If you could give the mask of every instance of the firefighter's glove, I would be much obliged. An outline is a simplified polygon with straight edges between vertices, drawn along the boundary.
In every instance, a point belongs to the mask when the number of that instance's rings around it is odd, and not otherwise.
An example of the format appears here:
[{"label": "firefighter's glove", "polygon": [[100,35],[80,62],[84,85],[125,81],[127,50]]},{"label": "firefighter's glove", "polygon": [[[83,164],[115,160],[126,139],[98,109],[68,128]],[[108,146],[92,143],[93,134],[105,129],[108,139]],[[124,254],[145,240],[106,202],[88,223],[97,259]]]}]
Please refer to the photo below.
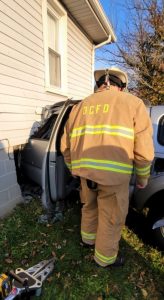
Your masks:
[{"label": "firefighter's glove", "polygon": [[137,188],[142,189],[143,189],[147,186],[148,182],[148,179],[147,178],[143,178],[145,179],[138,178],[136,184]]}]

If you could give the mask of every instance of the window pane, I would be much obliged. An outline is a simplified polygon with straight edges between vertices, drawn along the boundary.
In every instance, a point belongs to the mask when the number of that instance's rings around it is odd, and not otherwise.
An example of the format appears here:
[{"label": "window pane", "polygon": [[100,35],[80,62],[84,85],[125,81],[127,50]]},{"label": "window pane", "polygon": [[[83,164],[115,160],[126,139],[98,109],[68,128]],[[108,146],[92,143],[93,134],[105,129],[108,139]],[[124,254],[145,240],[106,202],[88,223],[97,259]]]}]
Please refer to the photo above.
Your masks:
[{"label": "window pane", "polygon": [[49,49],[49,69],[50,81],[50,85],[56,86],[59,87],[61,86],[61,71],[60,73],[61,68],[60,55],[53,51],[54,50]]},{"label": "window pane", "polygon": [[163,145],[164,147],[164,116],[160,119],[158,129],[158,140],[159,144]]},{"label": "window pane", "polygon": [[57,20],[53,17],[52,16],[49,12],[48,14],[48,47],[52,49],[57,51],[58,49],[57,41],[58,33],[58,20]]}]

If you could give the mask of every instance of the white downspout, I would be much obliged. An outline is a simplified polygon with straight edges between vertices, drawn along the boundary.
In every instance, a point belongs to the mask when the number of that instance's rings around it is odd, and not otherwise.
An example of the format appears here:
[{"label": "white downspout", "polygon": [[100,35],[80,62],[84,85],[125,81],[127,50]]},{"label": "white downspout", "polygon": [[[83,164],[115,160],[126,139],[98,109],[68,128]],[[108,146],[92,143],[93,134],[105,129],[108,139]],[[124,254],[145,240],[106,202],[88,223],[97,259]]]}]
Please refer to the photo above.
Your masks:
[{"label": "white downspout", "polygon": [[95,49],[99,48],[107,44],[111,43],[112,38],[111,35],[109,35],[107,40],[104,41],[94,46]]},{"label": "white downspout", "polygon": [[92,94],[94,91],[94,86],[95,82],[94,77],[94,71],[95,57],[95,47],[93,44],[92,53]]}]

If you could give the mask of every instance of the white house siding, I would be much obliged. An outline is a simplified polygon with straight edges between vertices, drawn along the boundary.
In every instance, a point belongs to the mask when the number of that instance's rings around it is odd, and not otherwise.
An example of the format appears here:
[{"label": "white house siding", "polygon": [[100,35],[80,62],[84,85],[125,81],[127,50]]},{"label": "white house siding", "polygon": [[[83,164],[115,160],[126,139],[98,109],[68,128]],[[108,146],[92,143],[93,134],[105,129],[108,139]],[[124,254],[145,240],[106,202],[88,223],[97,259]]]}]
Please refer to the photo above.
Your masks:
[{"label": "white house siding", "polygon": [[[26,143],[32,128],[36,121],[40,120],[40,113],[37,114],[43,106],[52,104],[56,101],[64,100],[66,97],[46,92],[44,87],[45,69],[44,62],[43,39],[42,8],[42,0],[0,0],[0,217],[5,214],[17,203],[21,200],[21,195],[19,187],[17,183],[15,167],[13,157],[13,147]],[[91,78],[92,72],[92,45],[74,24],[68,19],[68,88],[69,96],[80,99],[92,92],[92,82]]]},{"label": "white house siding", "polygon": [[93,90],[93,50],[93,45],[69,18],[68,23],[68,86],[69,96],[75,99],[82,99],[90,94]]},{"label": "white house siding", "polygon": [[[8,149],[8,145],[7,141],[3,141],[3,149],[0,149],[0,217],[1,217],[7,214],[16,204],[22,200],[19,185],[17,184],[17,180],[16,176],[14,159],[12,150],[11,148],[11,152],[9,148]],[[0,148],[2,146],[1,142],[0,144]]]}]

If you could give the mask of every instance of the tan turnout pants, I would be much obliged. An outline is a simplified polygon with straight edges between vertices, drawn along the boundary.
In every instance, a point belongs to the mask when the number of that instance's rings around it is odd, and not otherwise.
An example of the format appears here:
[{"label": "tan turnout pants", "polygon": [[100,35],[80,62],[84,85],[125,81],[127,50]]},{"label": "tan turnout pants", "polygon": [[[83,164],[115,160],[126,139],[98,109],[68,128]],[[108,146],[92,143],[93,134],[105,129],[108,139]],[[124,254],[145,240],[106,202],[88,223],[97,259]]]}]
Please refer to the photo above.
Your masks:
[{"label": "tan turnout pants", "polygon": [[116,186],[105,186],[98,184],[96,190],[92,190],[88,188],[86,180],[87,179],[81,178],[81,189],[80,193],[81,201],[83,204],[82,210],[81,229],[81,234],[83,242],[90,245],[95,244],[95,251],[94,258],[97,263],[102,266],[106,266],[112,264],[116,259],[118,252],[119,246],[119,242],[121,235],[121,231],[124,224],[128,211],[129,197],[129,182]]}]

